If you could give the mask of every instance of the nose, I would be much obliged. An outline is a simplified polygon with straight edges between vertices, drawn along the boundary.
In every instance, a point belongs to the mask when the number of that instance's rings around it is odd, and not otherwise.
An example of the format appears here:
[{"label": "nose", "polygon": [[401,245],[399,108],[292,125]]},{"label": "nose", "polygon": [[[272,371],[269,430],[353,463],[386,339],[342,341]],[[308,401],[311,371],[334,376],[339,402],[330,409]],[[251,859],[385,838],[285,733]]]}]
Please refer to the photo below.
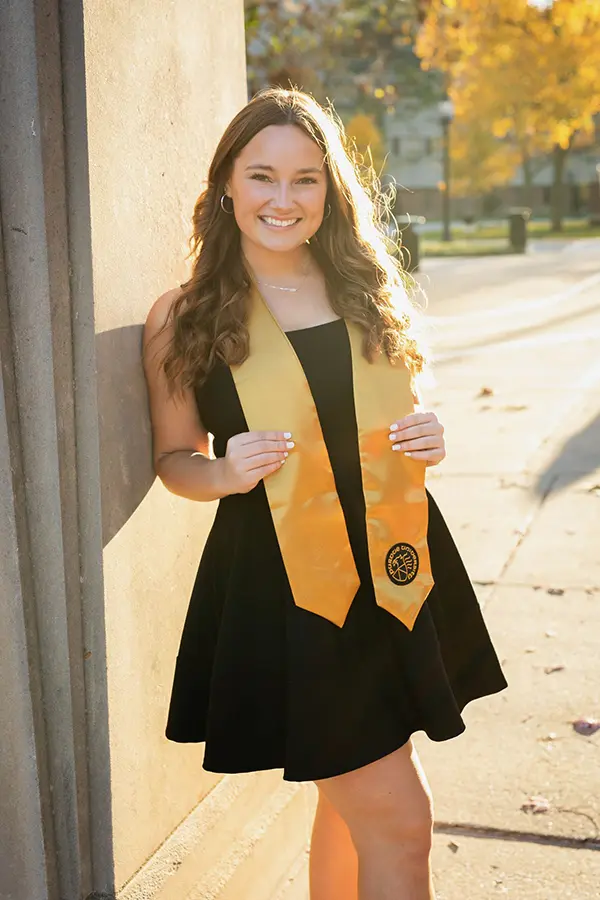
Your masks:
[{"label": "nose", "polygon": [[276,190],[273,200],[273,208],[280,212],[285,211],[291,211],[293,205],[290,194],[290,187],[284,182],[280,182]]}]

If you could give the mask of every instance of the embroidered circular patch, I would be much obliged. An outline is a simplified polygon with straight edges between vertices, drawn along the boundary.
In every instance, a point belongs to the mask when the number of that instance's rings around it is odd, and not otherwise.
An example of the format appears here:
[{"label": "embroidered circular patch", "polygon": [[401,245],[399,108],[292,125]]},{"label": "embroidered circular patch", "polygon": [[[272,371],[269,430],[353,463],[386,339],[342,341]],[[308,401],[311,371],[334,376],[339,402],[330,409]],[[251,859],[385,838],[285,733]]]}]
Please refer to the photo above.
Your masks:
[{"label": "embroidered circular patch", "polygon": [[391,547],[386,556],[386,571],[390,579],[394,584],[401,585],[406,585],[412,582],[418,573],[419,563],[419,558],[417,552],[412,545],[405,543],[397,543]]}]

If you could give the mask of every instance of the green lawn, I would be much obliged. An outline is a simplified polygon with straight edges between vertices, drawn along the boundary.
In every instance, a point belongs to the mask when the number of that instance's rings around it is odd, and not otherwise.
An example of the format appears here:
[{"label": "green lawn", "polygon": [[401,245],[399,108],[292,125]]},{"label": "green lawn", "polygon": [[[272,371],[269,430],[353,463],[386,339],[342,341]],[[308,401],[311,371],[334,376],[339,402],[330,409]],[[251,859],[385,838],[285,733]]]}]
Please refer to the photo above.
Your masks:
[{"label": "green lawn", "polygon": [[420,243],[421,256],[458,256],[493,255],[504,255],[512,252],[507,238],[501,240],[495,239],[458,239],[447,242],[439,240],[430,240],[428,235],[427,239],[422,239]]},{"label": "green lawn", "polygon": [[[513,252],[508,244],[509,228],[508,220],[486,225],[456,226],[452,228],[452,241],[443,242],[441,229],[421,234],[420,247],[422,256],[500,255]],[[583,238],[600,237],[600,227],[590,228],[586,220],[566,219],[563,223],[563,230],[559,232],[552,232],[549,220],[533,220],[528,222],[527,231],[529,239],[567,240]]]},{"label": "green lawn", "polygon": [[[554,233],[551,229],[549,220],[532,220],[527,223],[527,229],[529,236],[539,239],[552,239],[600,237],[600,227],[590,228],[587,220],[575,219],[566,219],[563,223],[563,231]],[[456,239],[475,239],[508,238],[509,228],[508,219],[489,225],[475,225],[471,228],[460,225],[452,228],[452,236]],[[441,240],[442,233],[441,229],[423,234],[423,239],[435,241]]]}]

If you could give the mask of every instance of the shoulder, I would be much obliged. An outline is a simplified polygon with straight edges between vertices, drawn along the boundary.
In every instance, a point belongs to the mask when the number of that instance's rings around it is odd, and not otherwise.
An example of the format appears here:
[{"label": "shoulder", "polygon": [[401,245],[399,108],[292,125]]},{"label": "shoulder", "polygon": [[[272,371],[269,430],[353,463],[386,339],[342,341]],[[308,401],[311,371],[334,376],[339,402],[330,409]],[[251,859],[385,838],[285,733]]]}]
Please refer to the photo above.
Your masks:
[{"label": "shoulder", "polygon": [[173,304],[182,293],[181,288],[177,287],[167,291],[156,299],[148,312],[142,334],[142,351],[145,365],[151,348],[155,348],[152,355],[158,358],[167,351],[173,337],[173,328],[170,317]]},{"label": "shoulder", "polygon": [[146,335],[151,335],[161,330],[168,320],[174,303],[182,293],[182,289],[178,287],[169,290],[159,296],[152,305],[146,317],[145,329]]}]

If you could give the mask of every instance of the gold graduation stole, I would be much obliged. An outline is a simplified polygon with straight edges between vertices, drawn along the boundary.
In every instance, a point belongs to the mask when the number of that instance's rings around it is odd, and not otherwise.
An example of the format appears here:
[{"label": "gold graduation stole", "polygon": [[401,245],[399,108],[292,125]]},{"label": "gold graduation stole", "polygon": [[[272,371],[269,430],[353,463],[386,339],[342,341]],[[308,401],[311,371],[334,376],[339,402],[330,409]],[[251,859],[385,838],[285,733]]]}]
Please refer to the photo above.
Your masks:
[{"label": "gold graduation stole", "polygon": [[[263,481],[295,605],[325,617],[341,628],[360,584],[314,400],[303,369],[293,347],[253,281],[249,296],[250,355],[242,365],[230,367],[249,430],[290,430],[295,445],[284,466]],[[371,364],[362,353],[363,332],[356,324],[346,321],[351,346],[353,381],[370,564],[377,603],[411,629],[433,584],[427,540],[428,506],[425,485],[425,462],[406,457],[401,451],[392,451],[388,426],[415,409],[408,370],[401,362],[392,365],[383,351]]]}]

